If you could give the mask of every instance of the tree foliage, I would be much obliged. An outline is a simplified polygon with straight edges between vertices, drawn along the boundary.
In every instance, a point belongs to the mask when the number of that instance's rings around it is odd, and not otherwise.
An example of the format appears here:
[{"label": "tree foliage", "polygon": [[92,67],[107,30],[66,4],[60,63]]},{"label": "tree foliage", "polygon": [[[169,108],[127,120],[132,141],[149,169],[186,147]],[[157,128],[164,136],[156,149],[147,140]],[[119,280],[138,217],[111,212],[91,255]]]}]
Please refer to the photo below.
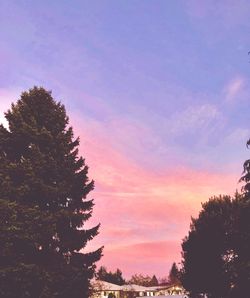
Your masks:
[{"label": "tree foliage", "polygon": [[150,286],[158,286],[159,284],[157,277],[154,275],[153,274],[151,281],[150,282]]},{"label": "tree foliage", "polygon": [[230,297],[234,298],[239,297],[247,297],[250,289],[250,259],[249,255],[250,247],[249,235],[250,229],[250,206],[243,196],[237,193],[234,198],[227,196],[214,197],[202,205],[203,208],[197,219],[192,219],[192,221],[189,233],[182,243],[183,255],[182,281],[185,288],[195,297],[201,294],[206,294],[210,297]]},{"label": "tree foliage", "polygon": [[0,273],[0,279],[1,283],[0,292],[0,297],[48,297],[52,294],[49,289],[51,286],[51,278],[45,268],[44,259],[42,253],[39,249],[40,244],[46,241],[47,237],[53,237],[55,230],[55,221],[51,215],[46,211],[40,211],[38,207],[31,207],[6,200],[0,200],[0,212],[1,216],[0,235],[0,262],[1,266]]},{"label": "tree foliage", "polygon": [[87,196],[94,187],[94,182],[88,180],[88,169],[83,158],[78,156],[79,138],[74,139],[72,127],[68,126],[69,120],[63,105],[52,98],[51,93],[42,88],[35,87],[27,92],[22,93],[21,97],[5,115],[9,125],[8,129],[1,125],[0,130],[0,192],[1,224],[1,268],[0,272],[1,284],[1,291],[4,291],[4,297],[88,297],[89,291],[89,281],[94,274],[95,262],[100,259],[102,248],[90,253],[83,253],[82,250],[91,239],[98,234],[99,225],[89,229],[85,229],[84,222],[92,216],[93,200],[87,200]]},{"label": "tree foliage", "polygon": [[[249,159],[245,161],[243,165],[243,173],[239,181],[244,183],[244,185],[242,189],[244,194],[244,196],[246,200],[250,200],[250,159]],[[250,139],[249,139],[246,144],[248,148],[250,145]]]},{"label": "tree foliage", "polygon": [[119,285],[123,285],[125,284],[125,280],[122,275],[122,271],[119,269],[118,268],[115,272],[109,271],[107,271],[106,267],[103,266],[102,265],[96,273],[96,278],[99,280],[105,281],[111,283]]},{"label": "tree foliage", "polygon": [[172,285],[179,285],[181,284],[180,279],[180,271],[177,266],[175,262],[174,262],[171,267],[168,278],[168,283]]},{"label": "tree foliage", "polygon": [[[250,290],[250,187],[250,160],[246,160],[243,166],[243,173],[240,182],[244,183],[241,194],[236,193],[234,197],[224,196],[214,197],[204,204],[198,218],[192,220],[188,236],[184,239],[182,244],[183,256],[182,281],[185,288],[190,291],[193,298],[202,293],[208,295],[208,297],[237,298],[239,297],[248,298]],[[246,144],[250,146],[250,139]]]},{"label": "tree foliage", "polygon": [[158,281],[155,275],[154,274],[151,278],[149,275],[135,274],[134,274],[129,281],[130,284],[134,284],[144,286],[156,286],[158,285]]}]

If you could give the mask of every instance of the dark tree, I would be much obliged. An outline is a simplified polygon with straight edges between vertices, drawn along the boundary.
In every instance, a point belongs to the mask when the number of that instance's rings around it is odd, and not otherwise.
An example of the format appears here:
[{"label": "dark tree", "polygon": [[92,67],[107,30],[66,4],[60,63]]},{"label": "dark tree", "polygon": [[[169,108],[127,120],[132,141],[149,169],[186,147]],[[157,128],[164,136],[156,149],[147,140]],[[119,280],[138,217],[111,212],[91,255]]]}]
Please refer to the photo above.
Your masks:
[{"label": "dark tree", "polygon": [[[244,196],[246,200],[250,200],[250,159],[249,159],[245,161],[243,165],[243,172],[242,176],[240,180],[240,182],[244,182],[245,183],[242,189],[244,193]],[[247,142],[247,147],[249,147],[250,145],[250,138]]]},{"label": "dark tree", "polygon": [[148,276],[150,275],[134,274],[129,281],[130,284],[134,284],[144,286],[150,286],[151,280],[152,282],[152,277]]},{"label": "dark tree", "polygon": [[[237,240],[239,244],[237,247],[237,256],[238,254],[237,263],[237,277],[236,275],[237,280],[235,288],[236,294],[241,295],[244,293],[249,293],[250,291],[250,230],[250,158],[244,162],[243,167],[243,173],[240,182],[244,183],[242,190],[243,193],[242,198],[240,201],[240,206],[238,214],[238,223],[237,228],[238,232],[237,236]],[[248,149],[250,145],[250,138],[247,142]]]},{"label": "dark tree", "polygon": [[1,283],[0,292],[0,297],[51,297],[50,284],[50,277],[44,266],[43,259],[40,254],[38,246],[45,241],[49,237],[53,237],[55,230],[55,219],[46,211],[42,211],[37,207],[29,207],[19,203],[0,199],[0,212],[1,216],[0,235],[0,265],[1,263],[0,278]]},{"label": "dark tree", "polygon": [[96,278],[99,280],[105,281],[111,283],[119,285],[123,285],[125,284],[125,280],[122,275],[122,271],[119,269],[118,268],[115,272],[107,271],[106,267],[102,266],[101,266],[97,272],[96,274]]},{"label": "dark tree", "polygon": [[150,282],[150,286],[158,286],[159,284],[157,279],[155,275],[154,274]]},{"label": "dark tree", "polygon": [[172,265],[172,266],[169,273],[168,279],[168,283],[172,285],[179,285],[181,284],[180,279],[180,272],[175,262]]},{"label": "dark tree", "polygon": [[117,269],[113,274],[113,283],[117,284],[118,285],[123,285],[125,284],[125,280],[122,275],[122,271],[121,270],[117,268]]},{"label": "dark tree", "polygon": [[[236,213],[234,220],[232,237],[231,244],[230,256],[230,260],[233,265],[233,267],[230,272],[232,276],[231,280],[233,285],[232,292],[233,293],[232,297],[247,297],[250,290],[250,233],[250,201],[248,196],[243,195],[241,199],[238,201]],[[233,252],[233,258],[231,257]]]},{"label": "dark tree", "polygon": [[199,294],[207,294],[210,298],[224,297],[240,297],[238,293],[245,293],[238,289],[239,281],[239,251],[243,244],[240,239],[242,233],[239,226],[242,198],[237,192],[234,199],[228,196],[221,196],[211,199],[206,203],[202,205],[203,208],[197,219],[192,219],[190,230],[188,236],[184,239],[182,244],[183,264],[181,280],[184,287],[191,293],[191,297],[198,297]]},{"label": "dark tree", "polygon": [[[183,254],[183,265],[181,278],[185,288],[191,292],[192,297],[196,297],[200,294],[205,293],[210,297],[235,298],[241,297],[248,298],[250,290],[250,187],[250,160],[246,160],[243,167],[244,169],[240,181],[244,183],[241,194],[236,193],[234,198],[226,196],[211,199],[208,203],[203,204],[203,208],[197,219],[192,219],[189,235],[184,239],[182,244]],[[250,146],[250,139],[246,144]]]},{"label": "dark tree", "polygon": [[106,267],[105,266],[101,266],[97,271],[96,274],[96,278],[99,280],[106,281],[105,279],[107,278],[108,272]]},{"label": "dark tree", "polygon": [[[21,97],[5,115],[9,125],[8,130],[0,125],[0,195],[2,212],[6,212],[6,218],[1,228],[8,237],[1,240],[1,287],[7,294],[3,297],[89,297],[89,281],[93,276],[95,268],[95,262],[99,260],[101,256],[102,248],[90,253],[83,253],[83,249],[89,241],[98,234],[99,225],[89,229],[85,228],[84,223],[92,216],[93,200],[87,200],[87,195],[94,187],[94,182],[88,179],[88,169],[83,158],[78,155],[79,138],[74,139],[72,127],[68,126],[69,122],[64,106],[52,98],[51,93],[42,88],[35,87],[27,92],[22,93]],[[40,291],[33,293],[33,277],[36,281],[36,286]],[[20,290],[18,296],[13,292],[16,288]]]}]

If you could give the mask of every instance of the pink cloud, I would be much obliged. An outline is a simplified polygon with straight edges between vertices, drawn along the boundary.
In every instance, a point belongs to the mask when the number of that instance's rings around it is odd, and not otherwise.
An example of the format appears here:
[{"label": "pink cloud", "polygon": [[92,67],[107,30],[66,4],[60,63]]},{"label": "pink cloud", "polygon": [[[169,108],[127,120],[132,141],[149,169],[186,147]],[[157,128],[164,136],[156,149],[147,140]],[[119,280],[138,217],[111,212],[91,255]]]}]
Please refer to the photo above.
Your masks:
[{"label": "pink cloud", "polygon": [[232,80],[231,81],[226,87],[224,91],[226,97],[226,101],[229,102],[234,102],[234,101],[239,99],[239,97],[242,97],[242,92],[245,86],[245,82],[244,78],[240,77],[237,77]]},{"label": "pink cloud", "polygon": [[182,112],[179,112],[173,115],[171,120],[172,124],[171,132],[175,135],[179,135],[187,132],[191,130],[195,130],[203,128],[207,130],[209,126],[213,126],[215,122],[221,122],[222,116],[218,109],[215,105],[209,104],[202,104],[195,106],[191,106]]},{"label": "pink cloud", "polygon": [[169,268],[174,260],[180,260],[180,246],[176,242],[170,241],[157,241],[155,242],[146,242],[138,243],[131,245],[120,246],[109,249],[107,247],[104,251],[104,256],[100,263],[101,264],[108,264],[108,268],[114,270],[117,268],[123,268],[123,273],[127,278],[136,273],[140,273],[152,275],[155,274],[159,277],[160,276],[167,276]]},{"label": "pink cloud", "polygon": [[[138,164],[123,148],[130,146],[139,153],[146,139],[151,140],[145,145],[149,147],[158,142],[150,128],[143,126],[140,122],[114,118],[102,122],[86,117],[82,120],[79,114],[71,117],[76,136],[80,134],[81,142],[81,154],[86,158],[86,162],[89,166],[89,177],[96,180],[96,188],[90,196],[96,200],[92,219],[87,223],[87,227],[101,222],[100,234],[88,245],[87,249],[93,249],[105,244],[104,256],[100,263],[105,265],[112,269],[119,267],[128,277],[134,273],[156,274],[160,276],[167,275],[171,263],[180,260],[180,244],[183,237],[187,234],[191,215],[196,216],[201,207],[201,202],[206,201],[210,196],[222,193],[231,193],[236,189],[238,176],[227,173],[215,173],[208,171],[200,171],[184,166],[176,165],[175,167],[167,165],[160,170],[153,171],[144,166]],[[7,93],[0,89],[0,111],[6,111],[9,107],[11,102],[17,98],[14,93]],[[103,109],[103,103],[97,100],[94,109]],[[109,107],[104,107],[107,109],[106,113],[113,114]]]},{"label": "pink cloud", "polygon": [[[106,134],[95,121],[84,121],[74,118],[76,130],[76,134],[80,133],[82,154],[90,168],[90,177],[94,177],[96,184],[96,188],[91,196],[96,200],[92,219],[86,224],[90,226],[101,222],[100,234],[89,244],[88,248],[92,249],[105,244],[104,256],[100,263],[114,269],[118,267],[129,276],[133,273],[140,272],[151,274],[166,275],[172,262],[180,260],[180,245],[183,238],[188,232],[191,216],[197,216],[202,202],[207,201],[209,197],[223,193],[233,193],[237,187],[237,176],[230,173],[216,173],[208,171],[200,171],[183,166],[170,167],[166,165],[165,169],[160,171],[152,171],[138,164],[128,156],[121,151],[117,150],[109,140],[111,133]],[[135,133],[131,127],[131,135]],[[141,129],[135,127],[136,131]],[[129,135],[125,137],[129,139]]]}]

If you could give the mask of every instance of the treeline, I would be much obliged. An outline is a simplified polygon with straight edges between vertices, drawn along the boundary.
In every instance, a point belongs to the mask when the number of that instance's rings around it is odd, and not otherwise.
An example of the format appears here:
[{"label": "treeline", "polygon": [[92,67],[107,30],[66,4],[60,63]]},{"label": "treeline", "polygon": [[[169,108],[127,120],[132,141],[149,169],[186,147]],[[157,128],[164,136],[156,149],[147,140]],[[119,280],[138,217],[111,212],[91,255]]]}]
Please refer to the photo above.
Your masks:
[{"label": "treeline", "polygon": [[99,280],[119,285],[130,284],[134,284],[144,286],[146,287],[162,285],[179,285],[181,284],[180,279],[180,275],[181,273],[176,264],[174,262],[169,272],[168,277],[159,279],[157,279],[156,275],[150,276],[149,275],[137,274],[132,275],[130,279],[126,280],[125,279],[122,274],[122,272],[120,269],[116,269],[114,272],[110,271],[108,271],[106,267],[102,265],[96,273],[96,278]]}]

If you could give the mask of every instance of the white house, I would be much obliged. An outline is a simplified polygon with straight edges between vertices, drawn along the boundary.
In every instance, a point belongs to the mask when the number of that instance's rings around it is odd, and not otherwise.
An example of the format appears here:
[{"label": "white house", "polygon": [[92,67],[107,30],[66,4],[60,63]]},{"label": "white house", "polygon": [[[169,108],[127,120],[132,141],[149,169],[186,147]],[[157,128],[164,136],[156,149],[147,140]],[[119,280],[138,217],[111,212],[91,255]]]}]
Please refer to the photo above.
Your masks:
[{"label": "white house", "polygon": [[157,296],[158,298],[162,297],[181,298],[188,298],[187,294],[183,287],[177,286],[164,286],[146,287],[138,285],[132,284],[125,285],[121,286],[110,283],[103,281],[99,281],[97,280],[92,282],[92,286],[93,290],[92,298],[127,298],[146,297],[150,297]]},{"label": "white house", "polygon": [[103,281],[96,280],[92,282],[91,281],[92,291],[92,298],[107,298],[109,297],[122,298],[121,294],[122,292],[122,287],[118,285],[110,283]]}]

